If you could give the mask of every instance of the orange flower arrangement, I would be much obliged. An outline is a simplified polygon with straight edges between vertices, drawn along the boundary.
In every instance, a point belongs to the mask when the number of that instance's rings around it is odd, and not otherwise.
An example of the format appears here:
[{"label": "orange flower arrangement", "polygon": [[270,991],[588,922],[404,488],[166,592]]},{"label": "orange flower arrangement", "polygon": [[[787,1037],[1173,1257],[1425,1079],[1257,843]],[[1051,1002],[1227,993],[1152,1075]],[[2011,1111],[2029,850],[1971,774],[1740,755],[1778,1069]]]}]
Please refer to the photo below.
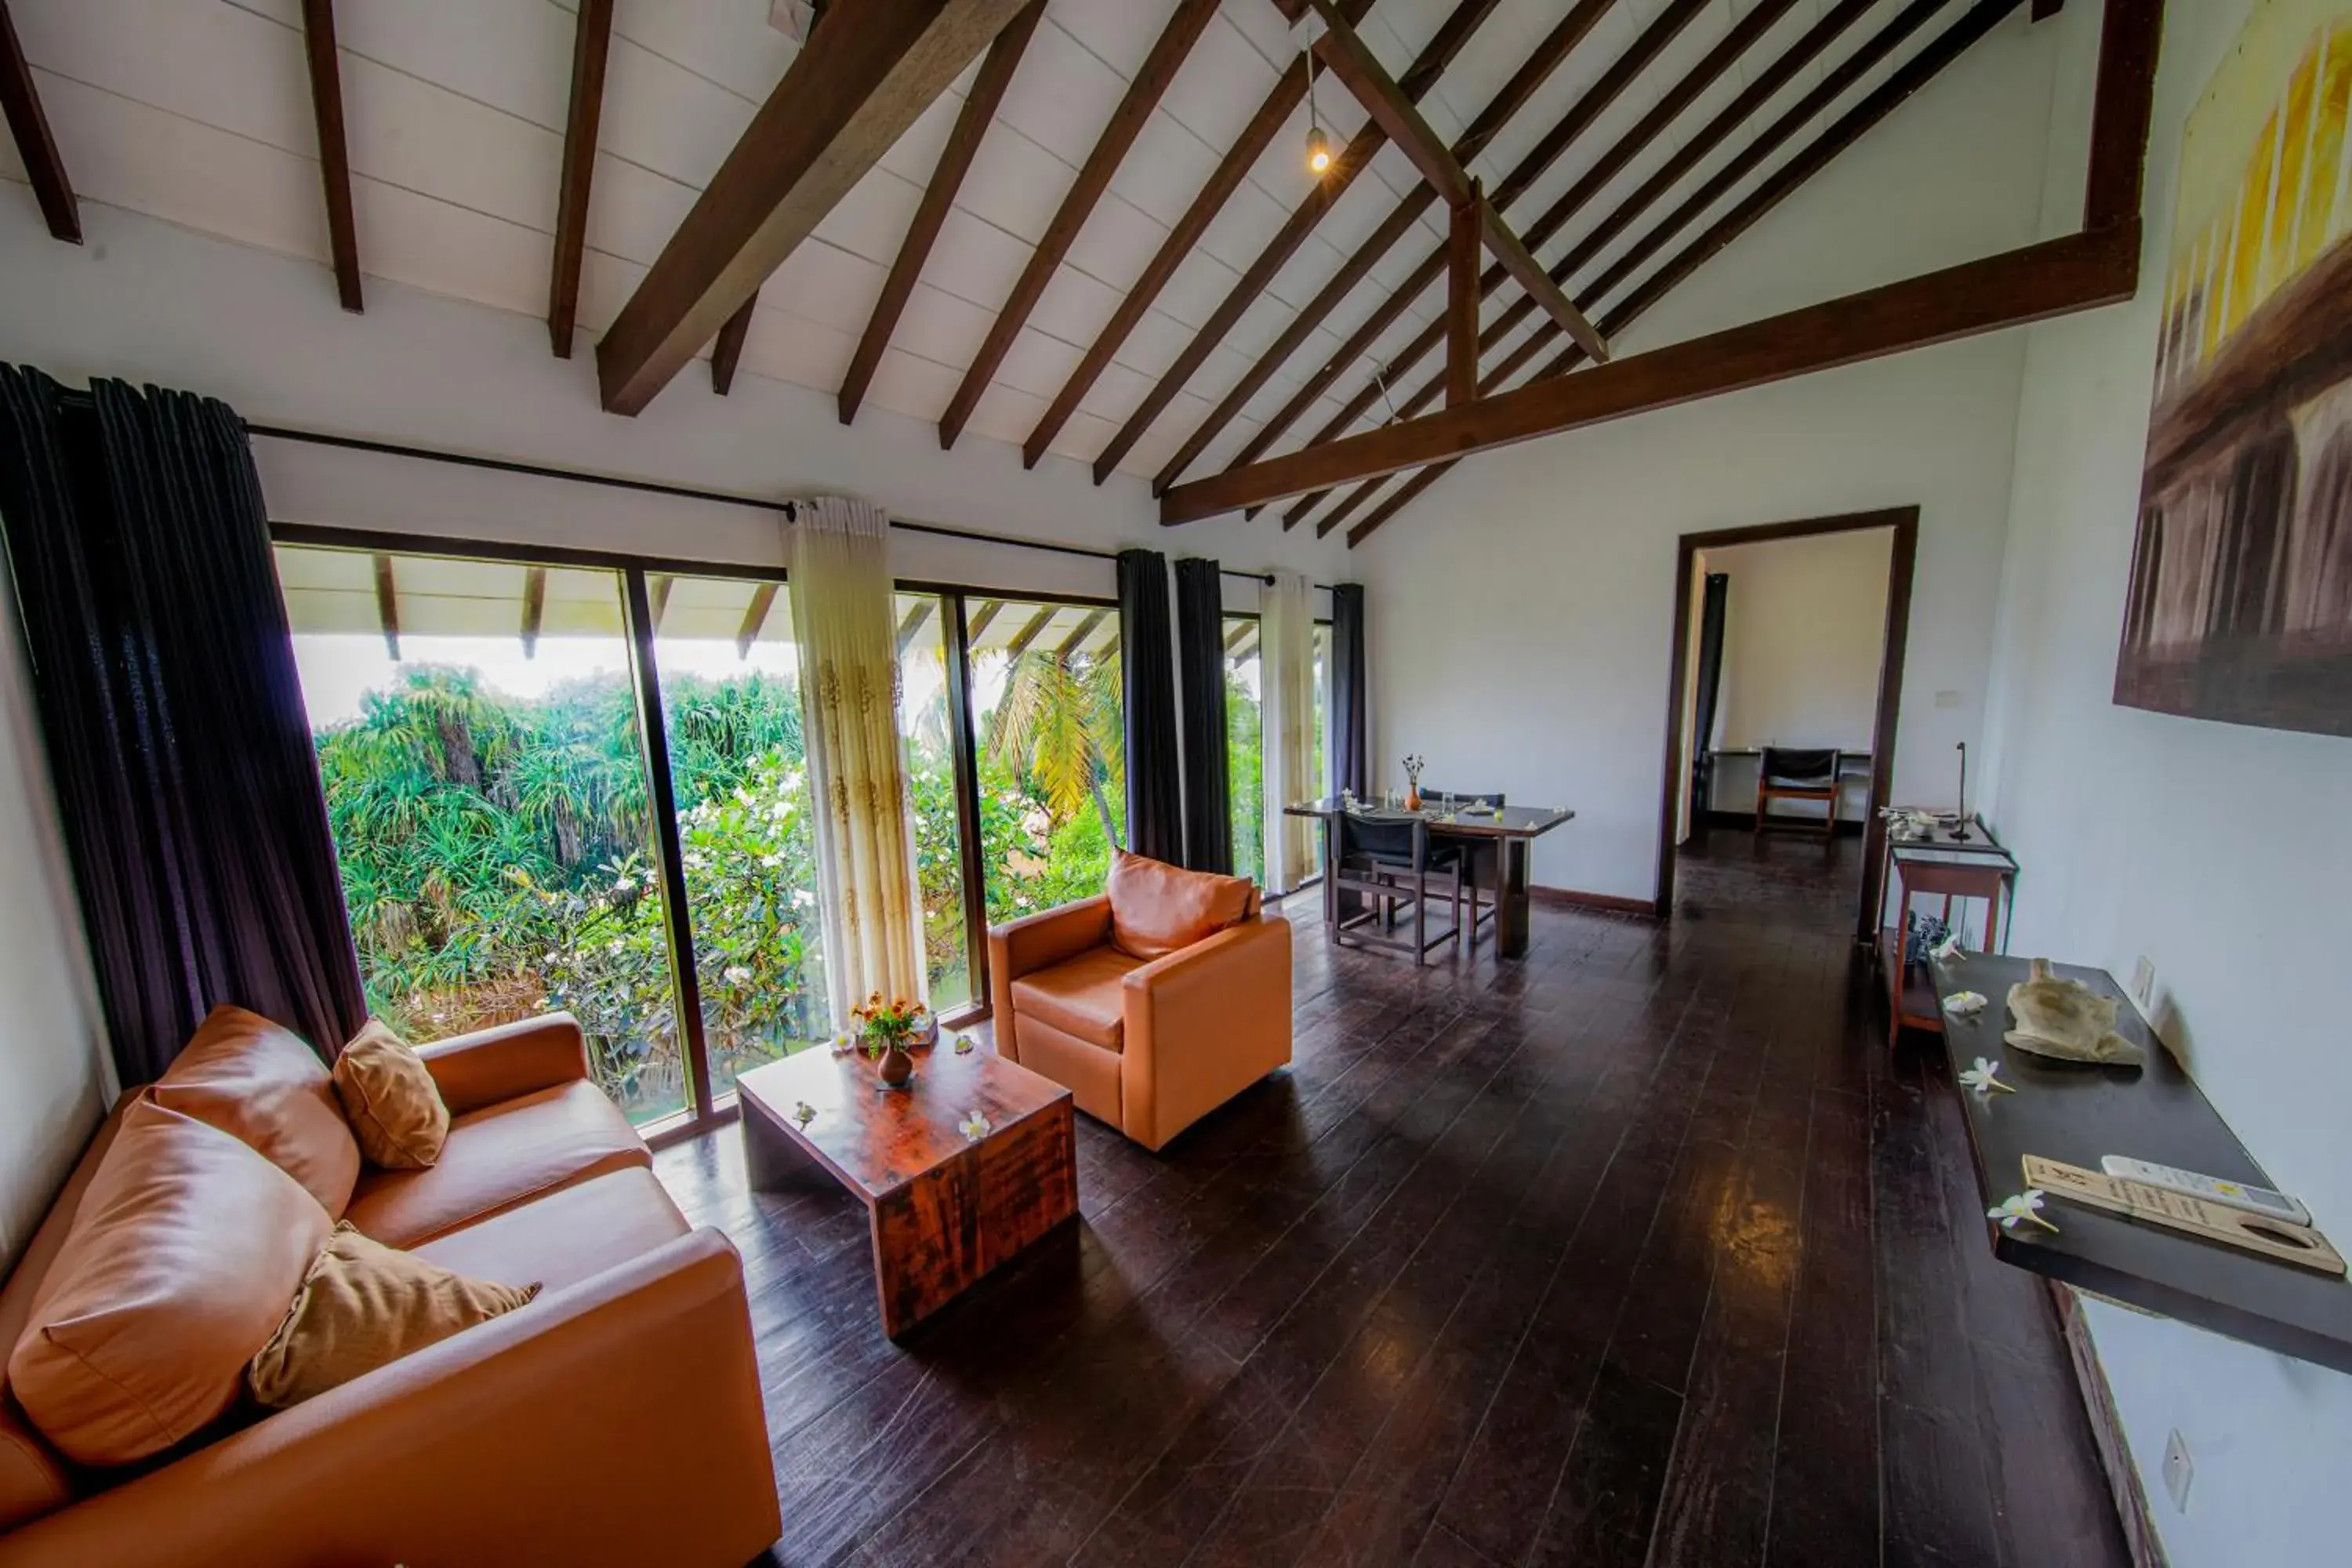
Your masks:
[{"label": "orange flower arrangement", "polygon": [[923,1027],[928,1010],[922,1004],[896,995],[886,1004],[880,992],[875,991],[864,1005],[852,1009],[852,1017],[866,1051],[877,1057],[893,1048],[902,1049]]}]

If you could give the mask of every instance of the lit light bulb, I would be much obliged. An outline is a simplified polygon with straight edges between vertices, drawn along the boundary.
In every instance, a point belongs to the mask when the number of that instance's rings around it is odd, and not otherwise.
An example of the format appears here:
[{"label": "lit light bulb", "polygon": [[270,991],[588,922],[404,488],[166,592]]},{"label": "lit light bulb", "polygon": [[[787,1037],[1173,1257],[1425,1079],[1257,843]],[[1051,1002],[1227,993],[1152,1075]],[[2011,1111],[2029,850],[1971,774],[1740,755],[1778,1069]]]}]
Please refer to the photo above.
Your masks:
[{"label": "lit light bulb", "polygon": [[1319,125],[1310,128],[1307,139],[1307,162],[1310,171],[1319,175],[1328,170],[1332,161],[1328,140]]}]

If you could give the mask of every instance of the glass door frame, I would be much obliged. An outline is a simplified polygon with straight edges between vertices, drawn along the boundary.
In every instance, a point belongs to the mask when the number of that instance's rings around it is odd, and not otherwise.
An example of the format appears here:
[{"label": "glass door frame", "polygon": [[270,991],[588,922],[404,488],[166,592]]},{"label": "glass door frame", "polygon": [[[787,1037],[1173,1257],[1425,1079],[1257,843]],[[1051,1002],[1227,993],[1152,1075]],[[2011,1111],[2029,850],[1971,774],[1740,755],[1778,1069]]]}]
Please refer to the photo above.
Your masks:
[{"label": "glass door frame", "polygon": [[[696,576],[783,585],[789,575],[782,567],[655,556],[623,552],[273,521],[269,530],[273,544],[365,552],[376,556],[418,556],[611,572],[618,575],[658,874],[661,879],[672,984],[690,1104],[637,1129],[650,1146],[662,1147],[732,1121],[740,1112],[732,1093],[714,1097],[666,728],[661,695],[651,579]],[[977,723],[972,693],[969,601],[980,598],[1118,610],[1116,598],[984,588],[913,579],[896,579],[893,593],[940,597],[946,639],[945,673],[963,885],[964,934],[973,1000],[940,1018],[946,1027],[964,1027],[991,1013],[984,854],[981,840]]]}]

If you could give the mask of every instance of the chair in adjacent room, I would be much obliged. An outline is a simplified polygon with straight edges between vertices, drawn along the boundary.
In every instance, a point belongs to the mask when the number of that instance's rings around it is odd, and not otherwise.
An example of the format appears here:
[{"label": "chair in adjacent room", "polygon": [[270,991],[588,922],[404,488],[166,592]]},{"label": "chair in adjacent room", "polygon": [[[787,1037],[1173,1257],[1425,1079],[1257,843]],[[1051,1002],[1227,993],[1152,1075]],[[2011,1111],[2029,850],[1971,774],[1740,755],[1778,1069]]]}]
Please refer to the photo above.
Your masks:
[{"label": "chair in adjacent room", "polygon": [[[1796,749],[1765,746],[1759,757],[1754,829],[1759,835],[1769,828],[1821,832],[1826,839],[1835,834],[1843,755],[1836,749]],[[1769,808],[1774,801],[1809,802],[1822,805],[1824,814],[1818,823],[1810,816],[1772,816]]]},{"label": "chair in adjacent room", "polygon": [[[1454,846],[1432,846],[1427,819],[1418,816],[1380,821],[1349,811],[1337,816],[1338,864],[1331,869],[1332,886],[1337,895],[1353,894],[1368,902],[1360,911],[1334,920],[1332,939],[1342,943],[1405,952],[1423,963],[1430,948],[1459,940],[1462,929],[1462,900],[1465,885],[1463,857]],[[1427,934],[1428,905],[1432,895],[1444,896],[1452,904],[1453,921],[1434,937]],[[1410,905],[1411,935],[1393,935],[1403,905]]]}]

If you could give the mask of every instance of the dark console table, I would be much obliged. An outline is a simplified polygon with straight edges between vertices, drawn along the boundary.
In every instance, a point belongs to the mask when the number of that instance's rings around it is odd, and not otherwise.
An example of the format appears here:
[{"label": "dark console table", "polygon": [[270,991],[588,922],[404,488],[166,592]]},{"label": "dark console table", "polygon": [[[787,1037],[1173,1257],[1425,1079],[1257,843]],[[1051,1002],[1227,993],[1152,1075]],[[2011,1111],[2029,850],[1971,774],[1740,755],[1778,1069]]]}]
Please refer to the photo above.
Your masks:
[{"label": "dark console table", "polygon": [[[2133,1069],[2053,1062],[2006,1045],[2008,990],[2028,975],[2025,959],[1968,953],[1930,966],[1937,995],[1973,989],[1990,1001],[1974,1017],[1946,1016],[1943,1039],[1956,1075],[1980,1056],[1994,1060],[2016,1093],[1959,1091],[1979,1183],[1987,1208],[2024,1189],[2022,1160],[2029,1153],[2096,1171],[2105,1155],[2135,1157],[2263,1187],[2275,1185],[2126,1000],[2116,1028],[2146,1052],[2146,1067]],[[2000,1259],[2102,1296],[2313,1363],[2352,1373],[2352,1282],[2117,1215],[2051,1198],[2042,1212],[2060,1227],[2056,1235],[2025,1224],[2010,1230],[1986,1221]],[[2059,964],[2057,973],[2121,998],[2114,979],[2103,971]],[[2314,1215],[2324,1235],[2332,1221],[2345,1232],[2328,1237],[2340,1248],[2352,1236],[2352,1215]]]}]

